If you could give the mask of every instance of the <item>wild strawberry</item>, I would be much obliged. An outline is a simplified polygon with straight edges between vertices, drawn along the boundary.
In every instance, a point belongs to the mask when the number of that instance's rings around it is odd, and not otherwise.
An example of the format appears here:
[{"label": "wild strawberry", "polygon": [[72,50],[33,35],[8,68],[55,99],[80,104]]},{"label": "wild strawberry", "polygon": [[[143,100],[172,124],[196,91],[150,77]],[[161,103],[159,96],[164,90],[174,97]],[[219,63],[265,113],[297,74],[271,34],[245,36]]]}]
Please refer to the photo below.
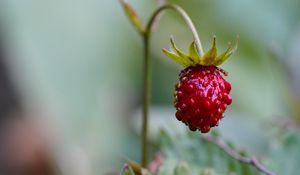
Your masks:
[{"label": "wild strawberry", "polygon": [[173,53],[165,49],[162,50],[167,56],[186,67],[179,75],[179,81],[175,87],[175,100],[174,104],[177,111],[175,115],[178,120],[186,124],[193,131],[199,130],[203,133],[207,133],[210,129],[210,128],[218,125],[221,118],[223,118],[226,107],[232,103],[232,99],[229,94],[231,89],[231,85],[221,75],[227,75],[227,72],[216,66],[221,64],[236,50],[237,46],[232,47],[230,46],[225,52],[218,56],[217,57],[216,42],[216,38],[214,37],[212,48],[201,57],[199,56],[194,42],[193,41],[189,48],[189,54],[185,54],[176,47],[174,42],[171,38],[171,43],[175,53]]}]

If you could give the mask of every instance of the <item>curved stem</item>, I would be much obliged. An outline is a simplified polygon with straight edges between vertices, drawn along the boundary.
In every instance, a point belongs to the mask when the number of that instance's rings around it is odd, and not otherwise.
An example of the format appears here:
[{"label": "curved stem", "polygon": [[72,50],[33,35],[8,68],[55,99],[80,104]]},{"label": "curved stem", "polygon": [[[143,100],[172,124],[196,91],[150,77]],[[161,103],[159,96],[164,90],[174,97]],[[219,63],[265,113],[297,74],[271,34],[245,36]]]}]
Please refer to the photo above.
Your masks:
[{"label": "curved stem", "polygon": [[144,31],[142,34],[143,35],[144,51],[144,80],[143,85],[144,89],[143,96],[143,115],[142,138],[142,166],[145,167],[147,166],[148,152],[148,123],[149,109],[151,94],[151,60],[149,56],[149,51],[150,45],[149,45],[151,33],[154,25],[157,23],[160,18],[158,18],[163,11],[167,9],[171,9],[179,13],[183,18],[185,22],[188,26],[192,33],[195,41],[196,47],[200,56],[203,56],[204,53],[202,47],[200,40],[194,25],[191,20],[187,13],[180,7],[176,5],[164,5],[156,10],[153,14]]},{"label": "curved stem", "polygon": [[200,39],[200,38],[194,25],[188,14],[179,6],[177,5],[166,5],[157,9],[152,16],[146,27],[145,31],[145,35],[150,35],[152,31],[153,25],[159,21],[156,20],[161,19],[157,17],[164,11],[164,10],[169,9],[173,10],[177,12],[181,15],[188,27],[191,31],[193,36],[193,38],[195,41],[196,47],[198,52],[201,58],[204,54],[204,53]]}]

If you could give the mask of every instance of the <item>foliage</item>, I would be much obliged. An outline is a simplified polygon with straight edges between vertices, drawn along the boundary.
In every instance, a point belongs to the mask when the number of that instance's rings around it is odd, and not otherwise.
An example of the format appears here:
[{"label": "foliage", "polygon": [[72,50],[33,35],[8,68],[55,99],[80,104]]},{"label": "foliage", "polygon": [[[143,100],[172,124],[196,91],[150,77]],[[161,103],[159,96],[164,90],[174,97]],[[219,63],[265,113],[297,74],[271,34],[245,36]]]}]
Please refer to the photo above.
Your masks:
[{"label": "foliage", "polygon": [[[161,175],[187,175],[185,174],[198,175],[255,175],[260,174],[255,168],[249,164],[242,163],[234,159],[220,149],[215,144],[206,141],[200,136],[198,132],[192,132],[188,131],[182,134],[178,134],[174,135],[162,130],[159,135],[157,142],[159,150],[159,153],[163,155],[163,160],[157,170],[154,174]],[[280,136],[273,135],[274,137],[269,139],[273,140],[269,146],[268,156],[260,160],[271,170],[277,174],[292,175],[297,174],[300,170],[298,163],[300,160],[300,152],[299,148],[300,140],[299,131],[290,131]],[[248,156],[246,151],[235,148],[234,143],[227,141],[226,144],[237,151],[242,156]],[[143,174],[152,174],[148,171],[144,169]],[[215,132],[213,137],[219,137],[217,132]],[[130,169],[127,169],[126,173],[130,173]],[[137,174],[132,171],[131,170],[132,175]]]},{"label": "foliage", "polygon": [[285,133],[281,138],[281,139],[273,141],[270,147],[270,158],[271,162],[270,163],[270,167],[275,170],[274,171],[278,173],[278,174],[291,175],[299,174],[300,170],[299,164],[300,160],[300,151],[299,147],[300,143],[300,133],[299,131],[295,131],[293,132]]}]

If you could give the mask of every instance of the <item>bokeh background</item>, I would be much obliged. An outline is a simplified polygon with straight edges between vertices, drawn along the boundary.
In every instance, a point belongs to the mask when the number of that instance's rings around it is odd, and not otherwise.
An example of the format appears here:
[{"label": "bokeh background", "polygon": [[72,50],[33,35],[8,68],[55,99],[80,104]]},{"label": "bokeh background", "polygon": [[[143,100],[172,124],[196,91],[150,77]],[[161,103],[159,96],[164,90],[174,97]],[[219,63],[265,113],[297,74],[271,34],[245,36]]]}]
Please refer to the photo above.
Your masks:
[{"label": "bokeh background", "polygon": [[[2,0],[0,4],[1,68],[1,104],[1,142],[0,153],[5,155],[0,161],[9,160],[3,167],[18,167],[14,169],[36,169],[35,158],[44,163],[40,167],[46,166],[49,161],[54,163],[57,170],[64,174],[82,175],[103,174],[110,172],[117,172],[122,166],[124,156],[139,162],[140,150],[140,140],[139,133],[141,112],[143,47],[141,38],[128,21],[119,2],[115,0],[73,0],[29,0],[25,1],[11,0]],[[300,121],[300,10],[300,0],[274,1],[247,0],[243,1],[235,0],[220,1],[202,0],[177,1],[170,0],[166,3],[176,3],[182,6],[191,17],[199,33],[205,50],[210,49],[212,37],[216,33],[219,50],[225,50],[229,41],[234,42],[239,34],[240,41],[238,51],[222,67],[230,73],[226,79],[232,84],[233,102],[220,125],[219,130],[229,139],[254,154],[263,154],[272,140],[268,139],[273,126],[293,126]],[[164,56],[160,49],[169,47],[169,38],[172,34],[180,47],[185,51],[192,38],[191,34],[178,14],[168,11],[162,18],[158,28],[151,40],[151,57],[153,61],[153,74],[151,120],[151,138],[155,140],[155,135],[160,127],[174,132],[185,127],[174,118],[173,99],[174,85],[181,67]],[[152,0],[144,1],[130,0],[145,24],[158,5],[158,1]],[[40,150],[37,157],[36,149]]]}]

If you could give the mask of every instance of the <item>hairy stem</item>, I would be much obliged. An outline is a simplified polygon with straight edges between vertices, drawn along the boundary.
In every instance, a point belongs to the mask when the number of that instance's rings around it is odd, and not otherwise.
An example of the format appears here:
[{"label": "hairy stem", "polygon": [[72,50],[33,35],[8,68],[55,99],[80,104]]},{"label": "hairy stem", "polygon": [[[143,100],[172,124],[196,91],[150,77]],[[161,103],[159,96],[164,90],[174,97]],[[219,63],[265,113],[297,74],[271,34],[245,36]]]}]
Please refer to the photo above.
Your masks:
[{"label": "hairy stem", "polygon": [[276,174],[267,169],[264,165],[259,162],[256,157],[252,156],[253,157],[246,157],[241,155],[237,152],[228,146],[218,138],[215,138],[211,136],[207,135],[203,135],[202,138],[204,140],[212,143],[231,157],[236,160],[242,163],[248,164],[254,167],[260,172],[266,175],[276,175]]},{"label": "hairy stem", "polygon": [[144,50],[144,79],[143,86],[144,84],[143,90],[144,88],[143,97],[143,113],[142,136],[142,166],[145,167],[147,166],[148,156],[148,128],[149,108],[151,96],[151,60],[149,56],[150,45],[149,43],[151,34],[153,31],[153,26],[155,26],[158,22],[160,18],[159,18],[161,14],[164,10],[169,9],[173,10],[177,12],[181,15],[188,27],[191,31],[193,35],[193,37],[195,41],[196,47],[200,56],[204,54],[200,40],[195,27],[187,13],[180,7],[176,5],[164,5],[159,8],[154,12],[149,21],[146,27],[146,28],[142,34],[143,38]]}]

